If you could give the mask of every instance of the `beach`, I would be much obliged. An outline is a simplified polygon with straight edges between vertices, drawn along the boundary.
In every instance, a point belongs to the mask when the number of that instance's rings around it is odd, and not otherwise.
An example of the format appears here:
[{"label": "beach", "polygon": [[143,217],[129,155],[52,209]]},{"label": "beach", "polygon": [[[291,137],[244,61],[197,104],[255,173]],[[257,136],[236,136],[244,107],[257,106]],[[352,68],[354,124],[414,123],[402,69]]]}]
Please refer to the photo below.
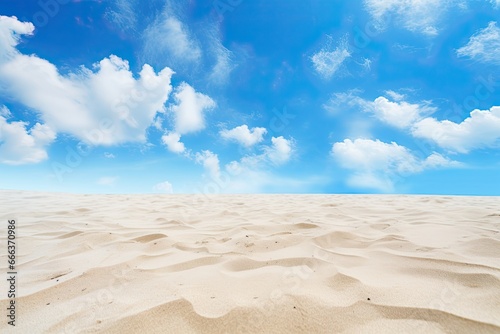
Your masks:
[{"label": "beach", "polygon": [[[16,327],[9,325],[4,314],[0,326],[1,333],[130,333],[143,331],[149,333],[500,333],[500,197],[368,195],[86,195],[2,190],[0,194],[1,237],[0,268],[4,278],[9,273],[7,252],[8,220],[15,220],[16,241]],[[0,296],[1,308],[6,315],[10,301],[7,297],[8,281],[2,277]]]}]

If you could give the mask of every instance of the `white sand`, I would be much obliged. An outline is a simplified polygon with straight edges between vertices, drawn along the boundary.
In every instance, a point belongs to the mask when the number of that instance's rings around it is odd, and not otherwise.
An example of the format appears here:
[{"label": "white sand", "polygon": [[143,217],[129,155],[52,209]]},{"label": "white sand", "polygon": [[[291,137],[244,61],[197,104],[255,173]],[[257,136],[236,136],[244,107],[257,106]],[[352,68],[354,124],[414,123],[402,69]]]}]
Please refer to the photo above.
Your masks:
[{"label": "white sand", "polygon": [[204,197],[191,195],[77,195],[8,191],[0,191],[1,246],[0,267],[2,274],[0,296],[1,310],[7,307],[7,284],[6,227],[8,219],[17,219],[18,293],[16,331],[11,330],[3,311],[0,332],[39,333],[107,332],[114,333],[324,333],[500,333],[500,197],[289,195],[249,195]]}]

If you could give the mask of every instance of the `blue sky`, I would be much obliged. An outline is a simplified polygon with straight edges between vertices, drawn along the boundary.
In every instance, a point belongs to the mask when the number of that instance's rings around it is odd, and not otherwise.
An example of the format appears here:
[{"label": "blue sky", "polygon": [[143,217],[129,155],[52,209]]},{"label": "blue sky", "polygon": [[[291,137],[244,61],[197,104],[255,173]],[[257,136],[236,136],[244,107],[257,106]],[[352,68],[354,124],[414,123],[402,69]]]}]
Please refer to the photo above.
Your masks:
[{"label": "blue sky", "polygon": [[0,2],[0,188],[89,193],[381,193],[500,195],[500,0],[423,0],[303,1],[217,0],[213,1],[65,0],[9,1]]}]

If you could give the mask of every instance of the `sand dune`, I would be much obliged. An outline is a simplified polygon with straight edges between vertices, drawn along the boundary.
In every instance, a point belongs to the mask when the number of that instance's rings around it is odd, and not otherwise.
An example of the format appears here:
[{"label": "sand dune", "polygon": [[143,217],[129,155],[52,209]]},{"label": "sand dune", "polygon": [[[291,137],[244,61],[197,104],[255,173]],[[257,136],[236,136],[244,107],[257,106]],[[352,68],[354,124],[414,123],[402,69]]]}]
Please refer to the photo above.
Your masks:
[{"label": "sand dune", "polygon": [[[490,197],[301,195],[222,195],[206,197],[195,195],[79,195],[9,191],[0,191],[0,212],[2,223],[0,269],[7,273],[6,238],[6,220],[17,219],[18,247],[17,325],[14,331],[2,315],[1,332],[46,333],[143,332],[152,333],[500,333],[500,198]],[[5,311],[7,284],[2,278],[0,307]]]}]

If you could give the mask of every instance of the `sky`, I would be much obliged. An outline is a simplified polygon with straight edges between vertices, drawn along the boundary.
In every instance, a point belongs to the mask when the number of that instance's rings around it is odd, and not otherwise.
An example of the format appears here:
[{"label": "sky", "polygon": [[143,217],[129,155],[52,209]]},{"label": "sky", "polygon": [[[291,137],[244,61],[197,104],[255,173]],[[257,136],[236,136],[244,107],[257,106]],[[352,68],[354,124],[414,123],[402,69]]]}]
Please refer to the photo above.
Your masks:
[{"label": "sky", "polygon": [[500,0],[277,0],[273,1],[253,0],[52,0],[26,1],[4,0],[0,2],[0,189],[93,193],[378,193],[473,195],[500,195]]}]

